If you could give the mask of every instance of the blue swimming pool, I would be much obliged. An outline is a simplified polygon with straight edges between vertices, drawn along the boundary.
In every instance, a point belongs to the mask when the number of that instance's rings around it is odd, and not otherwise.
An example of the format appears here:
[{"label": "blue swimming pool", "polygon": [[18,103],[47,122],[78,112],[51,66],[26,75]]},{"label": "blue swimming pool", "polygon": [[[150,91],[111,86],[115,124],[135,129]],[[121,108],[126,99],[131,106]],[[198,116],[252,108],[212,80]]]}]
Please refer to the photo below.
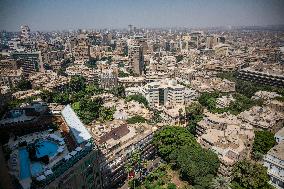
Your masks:
[{"label": "blue swimming pool", "polygon": [[19,150],[19,154],[20,166],[20,178],[23,179],[30,177],[31,173],[30,172],[30,161],[27,149],[25,148],[23,148]]},{"label": "blue swimming pool", "polygon": [[31,166],[31,175],[34,176],[35,176],[43,171],[43,164],[39,162],[34,162],[36,163],[32,163]]},{"label": "blue swimming pool", "polygon": [[44,156],[47,155],[50,157],[54,156],[57,152],[58,148],[58,145],[55,143],[51,141],[45,140],[43,140],[36,143],[37,148],[36,151],[36,156],[39,158]]}]

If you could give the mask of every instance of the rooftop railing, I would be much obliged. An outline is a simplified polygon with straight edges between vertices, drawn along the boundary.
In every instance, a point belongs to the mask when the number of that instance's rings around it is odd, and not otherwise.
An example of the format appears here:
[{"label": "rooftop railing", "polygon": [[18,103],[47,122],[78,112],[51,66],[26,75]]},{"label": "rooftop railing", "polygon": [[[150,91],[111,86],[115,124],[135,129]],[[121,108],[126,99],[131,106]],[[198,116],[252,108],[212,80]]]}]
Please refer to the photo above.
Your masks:
[{"label": "rooftop railing", "polygon": [[72,155],[70,159],[66,160],[64,158],[58,162],[51,168],[53,173],[53,174],[46,176],[45,180],[39,181],[34,178],[32,180],[31,189],[35,189],[42,188],[46,186],[52,182],[54,180],[59,177],[70,168],[73,166],[80,160],[92,151],[95,147],[94,143],[92,139],[91,138],[88,142],[92,145],[88,146],[86,146],[80,151],[76,153],[77,154],[73,156]]}]

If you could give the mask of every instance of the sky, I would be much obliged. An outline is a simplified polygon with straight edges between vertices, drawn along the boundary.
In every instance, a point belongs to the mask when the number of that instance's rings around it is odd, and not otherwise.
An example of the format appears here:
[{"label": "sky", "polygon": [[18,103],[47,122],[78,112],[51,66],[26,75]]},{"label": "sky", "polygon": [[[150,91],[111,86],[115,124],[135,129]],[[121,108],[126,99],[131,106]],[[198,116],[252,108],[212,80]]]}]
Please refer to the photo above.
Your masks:
[{"label": "sky", "polygon": [[131,24],[138,27],[150,27],[154,28],[163,27],[207,27],[230,26],[253,26],[276,25],[284,25],[284,0],[0,0],[0,30],[15,31],[19,31],[21,25],[28,25],[32,31],[46,31],[68,29],[91,29],[114,28],[127,28],[127,24]]}]

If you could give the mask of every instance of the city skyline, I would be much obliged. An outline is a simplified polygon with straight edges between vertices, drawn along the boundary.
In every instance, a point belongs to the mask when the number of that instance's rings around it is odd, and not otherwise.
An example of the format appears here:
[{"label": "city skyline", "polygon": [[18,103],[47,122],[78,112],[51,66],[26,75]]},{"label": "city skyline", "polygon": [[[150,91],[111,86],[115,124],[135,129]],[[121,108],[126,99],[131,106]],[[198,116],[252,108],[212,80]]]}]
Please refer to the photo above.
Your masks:
[{"label": "city skyline", "polygon": [[189,28],[204,27],[237,26],[253,26],[284,25],[283,16],[284,2],[277,0],[267,1],[263,0],[257,1],[254,0],[246,1],[209,1],[204,0],[200,1],[190,0],[192,1],[183,1],[181,0],[172,2],[167,0],[163,1],[160,0],[152,2],[147,0],[142,2],[138,1],[127,1],[129,0],[119,1],[114,0],[106,2],[104,1],[88,1],[90,0],[79,1],[35,1],[31,0],[25,1],[9,1],[3,0],[0,4],[1,5],[0,12],[0,30],[15,31],[19,30],[20,25],[29,25],[32,31],[42,31],[78,29],[126,28],[128,24],[132,24],[138,27],[158,28],[161,27],[185,27]]}]

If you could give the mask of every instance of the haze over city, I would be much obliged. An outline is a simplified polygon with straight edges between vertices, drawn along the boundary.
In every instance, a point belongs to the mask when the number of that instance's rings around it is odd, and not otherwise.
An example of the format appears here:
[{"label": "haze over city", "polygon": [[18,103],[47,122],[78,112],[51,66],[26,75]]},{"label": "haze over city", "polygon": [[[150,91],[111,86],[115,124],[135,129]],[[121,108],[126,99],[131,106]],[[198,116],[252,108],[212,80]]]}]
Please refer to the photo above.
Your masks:
[{"label": "haze over city", "polygon": [[87,0],[0,0],[0,189],[284,189],[284,10],[284,0]]},{"label": "haze over city", "polygon": [[16,31],[23,24],[29,25],[32,30],[48,31],[53,30],[88,28],[94,28],[98,29],[105,28],[126,28],[128,24],[134,24],[139,27],[200,27],[233,26],[251,26],[280,25],[284,25],[284,1],[280,0],[241,0],[237,1],[229,0],[179,0],[175,1],[169,0],[158,0],[154,1],[150,0],[137,1],[127,0],[111,0],[107,1],[99,0],[87,0],[77,1],[63,0],[59,1],[51,0],[42,0],[38,1],[34,0],[16,0],[12,1],[8,0],[0,0],[0,29],[10,31]]}]

